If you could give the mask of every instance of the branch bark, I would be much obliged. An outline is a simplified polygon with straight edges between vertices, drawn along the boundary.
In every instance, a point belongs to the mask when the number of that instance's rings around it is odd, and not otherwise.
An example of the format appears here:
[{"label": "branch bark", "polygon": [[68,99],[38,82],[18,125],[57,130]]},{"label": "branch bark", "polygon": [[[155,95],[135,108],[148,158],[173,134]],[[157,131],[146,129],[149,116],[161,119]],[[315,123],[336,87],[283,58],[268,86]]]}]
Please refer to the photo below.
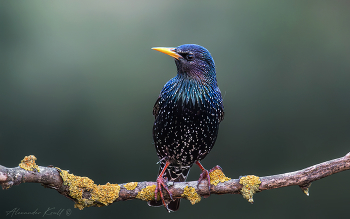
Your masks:
[{"label": "branch bark", "polygon": [[[90,178],[76,176],[56,167],[51,167],[37,166],[35,163],[36,158],[31,155],[22,160],[19,167],[9,168],[0,165],[0,184],[3,189],[9,189],[14,185],[18,185],[22,183],[41,183],[44,187],[54,189],[66,197],[74,201],[79,209],[92,206],[105,206],[114,202],[135,199],[139,199],[147,201],[154,199],[154,190],[156,186],[156,182],[132,182],[121,184],[116,184],[96,185]],[[206,179],[199,184],[195,181],[185,182],[169,182],[168,187],[174,198],[187,198],[193,204],[199,202],[202,197],[207,197],[211,194],[242,194],[249,202],[253,203],[253,194],[260,191],[290,186],[297,185],[308,195],[308,189],[312,182],[342,171],[350,170],[350,152],[343,157],[320,163],[298,171],[275,175],[262,177],[252,176],[246,176],[239,179],[231,179],[226,177],[219,169],[210,175],[212,184],[209,193]],[[169,201],[170,197],[164,191],[165,199]]]}]

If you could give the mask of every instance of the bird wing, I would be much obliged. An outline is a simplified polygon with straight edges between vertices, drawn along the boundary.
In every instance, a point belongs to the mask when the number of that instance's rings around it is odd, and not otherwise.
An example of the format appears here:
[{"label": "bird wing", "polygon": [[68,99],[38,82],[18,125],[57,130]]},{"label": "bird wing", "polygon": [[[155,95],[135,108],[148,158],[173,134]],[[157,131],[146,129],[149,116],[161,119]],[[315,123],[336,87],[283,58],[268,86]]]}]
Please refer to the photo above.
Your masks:
[{"label": "bird wing", "polygon": [[160,105],[160,98],[159,96],[155,103],[153,109],[153,114],[155,117],[156,119],[159,113]]},{"label": "bird wing", "polygon": [[224,114],[225,114],[223,110],[222,110],[219,118],[219,122],[221,122],[224,118]]}]

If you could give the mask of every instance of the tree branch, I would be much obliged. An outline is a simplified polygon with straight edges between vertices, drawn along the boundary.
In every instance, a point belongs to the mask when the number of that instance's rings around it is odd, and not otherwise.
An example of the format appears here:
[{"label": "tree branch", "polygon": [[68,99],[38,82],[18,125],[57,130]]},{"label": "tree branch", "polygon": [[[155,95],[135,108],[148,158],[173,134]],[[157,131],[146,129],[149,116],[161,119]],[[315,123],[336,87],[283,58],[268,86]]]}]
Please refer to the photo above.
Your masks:
[{"label": "tree branch", "polygon": [[[132,182],[121,184],[114,184],[96,185],[91,179],[70,174],[66,171],[56,167],[48,166],[50,167],[37,166],[35,163],[36,158],[32,155],[26,157],[20,162],[19,167],[9,168],[0,165],[0,184],[3,189],[8,189],[15,185],[31,182],[34,183],[41,183],[44,187],[54,189],[61,194],[75,202],[75,207],[82,209],[85,207],[96,206],[100,207],[108,205],[114,202],[135,199],[139,199],[147,201],[153,200],[156,182]],[[260,191],[290,186],[297,185],[309,196],[308,189],[312,182],[339,172],[350,169],[350,152],[343,157],[318,164],[309,167],[298,171],[275,175],[262,177],[253,176],[251,175],[242,177],[239,179],[231,179],[225,176],[221,170],[217,169],[210,174],[211,182],[210,194],[242,194],[249,202],[253,203],[253,194]],[[168,187],[174,198],[187,198],[193,204],[198,203],[202,197],[209,197],[207,181],[204,180],[198,185],[197,181],[185,182],[168,182]],[[165,198],[168,202],[171,198],[164,191]]]}]

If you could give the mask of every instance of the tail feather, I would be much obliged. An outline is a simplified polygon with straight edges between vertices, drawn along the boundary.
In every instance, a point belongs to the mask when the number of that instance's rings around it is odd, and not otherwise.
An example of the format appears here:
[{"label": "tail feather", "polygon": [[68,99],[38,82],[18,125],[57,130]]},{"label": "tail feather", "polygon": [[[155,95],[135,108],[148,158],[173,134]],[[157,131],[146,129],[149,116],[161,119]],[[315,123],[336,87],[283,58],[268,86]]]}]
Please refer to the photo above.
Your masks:
[{"label": "tail feather", "polygon": [[172,211],[177,211],[179,208],[181,199],[175,199],[174,201],[170,201],[170,203],[168,205],[168,209]]},{"label": "tail feather", "polygon": [[[163,177],[168,179],[168,181],[177,182],[185,182],[190,170],[191,166],[169,166],[166,170],[163,176]],[[180,203],[181,199],[174,199],[173,201],[169,201],[167,204],[169,210],[173,211],[177,211],[179,208]],[[153,200],[148,202],[148,206],[158,207],[162,205],[162,201]],[[160,166],[158,175],[161,173],[163,168],[164,168],[164,164],[161,163]]]}]

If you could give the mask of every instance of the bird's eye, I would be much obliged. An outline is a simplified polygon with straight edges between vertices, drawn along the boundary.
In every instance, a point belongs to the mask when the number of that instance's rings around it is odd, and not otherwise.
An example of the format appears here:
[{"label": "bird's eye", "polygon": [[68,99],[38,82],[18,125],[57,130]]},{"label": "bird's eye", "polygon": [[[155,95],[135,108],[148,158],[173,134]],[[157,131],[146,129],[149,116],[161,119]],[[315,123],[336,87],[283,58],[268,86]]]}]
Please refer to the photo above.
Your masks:
[{"label": "bird's eye", "polygon": [[186,55],[186,59],[189,61],[192,61],[194,59],[194,55],[190,53]]}]

